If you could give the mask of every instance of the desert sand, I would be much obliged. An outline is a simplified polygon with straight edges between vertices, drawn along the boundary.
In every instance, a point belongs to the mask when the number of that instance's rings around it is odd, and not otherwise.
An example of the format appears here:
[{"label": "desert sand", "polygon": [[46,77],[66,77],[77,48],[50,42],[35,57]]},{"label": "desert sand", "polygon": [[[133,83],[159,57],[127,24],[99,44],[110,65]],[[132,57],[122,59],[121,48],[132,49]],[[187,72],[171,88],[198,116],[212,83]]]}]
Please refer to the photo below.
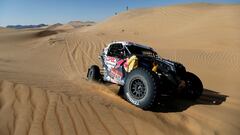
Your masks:
[{"label": "desert sand", "polygon": [[[59,25],[50,28],[18,30],[0,28],[0,135],[93,135],[160,135],[164,134],[203,135],[239,135],[240,131],[240,49],[240,5],[200,4],[177,5],[165,7],[138,9],[121,13],[95,25],[87,27],[75,28],[69,24]],[[205,90],[202,96],[196,101],[188,101],[181,99],[175,99],[168,105],[164,104],[151,111],[145,111],[133,106],[117,95],[118,86],[114,85],[107,86],[86,81],[86,75],[88,67],[93,64],[100,64],[98,56],[104,46],[108,43],[117,40],[126,40],[148,45],[156,49],[160,56],[181,62],[185,65],[188,70],[197,74],[203,82]]]}]

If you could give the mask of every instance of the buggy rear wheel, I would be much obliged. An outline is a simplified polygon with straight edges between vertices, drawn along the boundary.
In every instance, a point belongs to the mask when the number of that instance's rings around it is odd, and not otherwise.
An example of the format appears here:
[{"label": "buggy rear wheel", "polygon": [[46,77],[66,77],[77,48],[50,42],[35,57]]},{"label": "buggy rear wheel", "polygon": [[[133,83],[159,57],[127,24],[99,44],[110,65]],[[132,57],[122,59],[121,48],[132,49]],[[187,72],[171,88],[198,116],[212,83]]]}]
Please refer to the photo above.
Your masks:
[{"label": "buggy rear wheel", "polygon": [[203,90],[203,85],[200,79],[194,74],[190,72],[186,72],[184,79],[186,84],[186,88],[183,92],[182,94],[184,94],[182,95],[188,99],[195,100],[199,98],[202,94]]}]

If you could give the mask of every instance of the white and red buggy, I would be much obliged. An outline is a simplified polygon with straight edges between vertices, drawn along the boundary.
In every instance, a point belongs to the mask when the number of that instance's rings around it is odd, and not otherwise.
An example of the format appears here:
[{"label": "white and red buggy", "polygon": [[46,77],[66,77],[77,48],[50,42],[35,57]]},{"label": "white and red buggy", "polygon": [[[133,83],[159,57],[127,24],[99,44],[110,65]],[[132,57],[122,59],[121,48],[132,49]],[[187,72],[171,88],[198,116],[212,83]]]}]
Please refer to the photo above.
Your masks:
[{"label": "white and red buggy", "polygon": [[100,69],[97,65],[93,65],[89,68],[87,76],[89,80],[114,83],[121,86],[121,92],[124,98],[131,103],[139,107],[144,109],[148,109],[154,106],[158,102],[162,95],[174,95],[178,94],[191,99],[197,99],[201,95],[203,90],[203,86],[201,80],[197,76],[192,73],[186,71],[185,67],[180,63],[165,59],[161,57],[150,47],[131,42],[121,41],[113,42],[107,45],[107,47],[103,49],[103,51],[99,57],[102,63],[103,72],[101,74]]}]

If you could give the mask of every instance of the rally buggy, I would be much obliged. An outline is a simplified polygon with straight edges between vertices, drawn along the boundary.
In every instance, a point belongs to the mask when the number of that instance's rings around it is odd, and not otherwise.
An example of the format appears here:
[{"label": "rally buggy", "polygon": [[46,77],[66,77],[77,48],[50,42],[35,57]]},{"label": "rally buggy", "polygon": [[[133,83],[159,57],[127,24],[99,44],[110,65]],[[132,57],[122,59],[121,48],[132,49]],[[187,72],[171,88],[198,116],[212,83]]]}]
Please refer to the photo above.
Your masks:
[{"label": "rally buggy", "polygon": [[155,105],[163,95],[180,95],[185,97],[189,99],[195,99],[199,98],[203,91],[203,86],[201,80],[195,75],[193,73],[187,72],[185,68],[182,64],[165,59],[161,57],[150,47],[137,44],[132,42],[119,41],[110,43],[103,51],[99,57],[101,61],[102,65],[101,71],[97,65],[93,65],[89,68],[87,76],[88,80],[114,83],[120,85],[120,89],[124,98],[131,103],[140,108],[145,109],[149,109]]}]

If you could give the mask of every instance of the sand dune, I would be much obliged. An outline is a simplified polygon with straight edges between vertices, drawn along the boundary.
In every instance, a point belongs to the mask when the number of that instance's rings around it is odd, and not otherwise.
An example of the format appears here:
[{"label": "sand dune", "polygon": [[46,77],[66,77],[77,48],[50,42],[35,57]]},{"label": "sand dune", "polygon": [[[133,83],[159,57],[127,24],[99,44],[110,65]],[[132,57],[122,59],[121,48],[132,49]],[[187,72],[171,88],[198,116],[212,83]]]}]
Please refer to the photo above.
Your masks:
[{"label": "sand dune", "polygon": [[48,28],[49,29],[54,29],[63,25],[64,24],[58,23],[54,23],[56,24],[49,25]]},{"label": "sand dune", "polygon": [[91,26],[95,24],[95,22],[89,21],[84,22],[82,21],[71,21],[67,24],[69,24],[75,28],[79,28],[89,26]]},{"label": "sand dune", "polygon": [[[239,78],[240,72],[240,26],[240,5],[208,4],[188,4],[163,7],[131,10],[112,17],[105,21],[89,27],[75,28],[71,27],[67,24],[35,30],[0,30],[0,81],[0,106],[0,134],[6,135],[10,134],[23,135],[27,134],[40,135],[57,135],[61,134],[68,135],[80,134],[103,135],[107,134],[118,135],[181,134],[240,134],[239,101],[240,82]],[[129,104],[117,95],[118,86],[112,85],[107,86],[86,81],[86,74],[88,67],[92,64],[100,64],[97,57],[106,43],[115,40],[128,40],[150,45],[155,48],[160,55],[181,62],[191,71],[195,73],[202,79],[205,89],[203,94],[199,100],[192,102],[181,99],[170,99],[168,103],[161,104],[152,111],[144,111]]]}]

